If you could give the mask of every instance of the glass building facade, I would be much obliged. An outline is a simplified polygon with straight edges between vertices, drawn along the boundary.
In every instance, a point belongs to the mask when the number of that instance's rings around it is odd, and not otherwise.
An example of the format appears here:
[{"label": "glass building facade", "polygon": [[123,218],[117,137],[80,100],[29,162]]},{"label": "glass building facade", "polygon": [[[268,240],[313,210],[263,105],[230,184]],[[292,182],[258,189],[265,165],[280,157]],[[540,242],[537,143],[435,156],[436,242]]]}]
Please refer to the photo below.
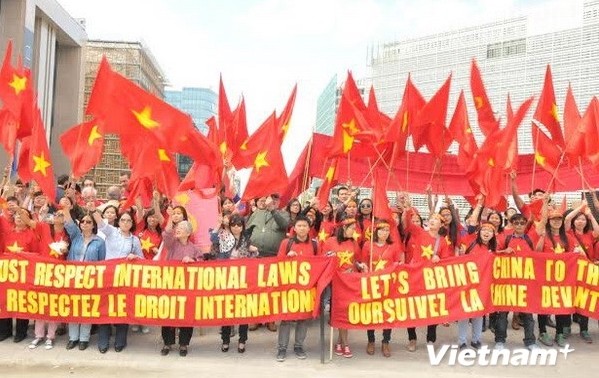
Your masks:
[{"label": "glass building facade", "polygon": [[[190,88],[184,87],[181,91],[171,90],[165,90],[165,99],[168,103],[182,111],[189,114],[192,118],[196,127],[206,136],[208,132],[208,127],[204,121],[217,114],[217,93],[208,88]],[[181,177],[185,176],[194,162],[187,156],[179,155],[177,161],[178,172]]]}]

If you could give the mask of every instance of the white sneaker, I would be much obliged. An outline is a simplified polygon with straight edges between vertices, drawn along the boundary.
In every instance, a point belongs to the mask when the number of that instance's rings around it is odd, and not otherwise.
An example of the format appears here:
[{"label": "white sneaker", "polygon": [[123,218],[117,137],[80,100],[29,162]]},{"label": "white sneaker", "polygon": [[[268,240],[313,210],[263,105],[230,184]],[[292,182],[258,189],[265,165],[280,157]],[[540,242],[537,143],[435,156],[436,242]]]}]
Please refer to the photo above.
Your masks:
[{"label": "white sneaker", "polygon": [[131,331],[134,332],[139,332],[140,330],[140,329],[139,325],[132,325],[131,327]]},{"label": "white sneaker", "polygon": [[34,349],[38,347],[41,343],[43,340],[43,338],[36,338],[32,340],[28,347],[30,349]]},{"label": "white sneaker", "polygon": [[51,339],[47,339],[45,342],[45,349],[48,350],[52,349],[54,345],[53,340]]},{"label": "white sneaker", "polygon": [[142,326],[141,329],[141,333],[143,334],[147,334],[151,331],[150,330],[148,326]]},{"label": "white sneaker", "polygon": [[505,349],[505,347],[504,343],[500,342],[497,342],[494,347],[495,350],[501,350]]},{"label": "white sneaker", "polygon": [[535,343],[534,344],[528,345],[527,348],[531,351],[541,348]]}]

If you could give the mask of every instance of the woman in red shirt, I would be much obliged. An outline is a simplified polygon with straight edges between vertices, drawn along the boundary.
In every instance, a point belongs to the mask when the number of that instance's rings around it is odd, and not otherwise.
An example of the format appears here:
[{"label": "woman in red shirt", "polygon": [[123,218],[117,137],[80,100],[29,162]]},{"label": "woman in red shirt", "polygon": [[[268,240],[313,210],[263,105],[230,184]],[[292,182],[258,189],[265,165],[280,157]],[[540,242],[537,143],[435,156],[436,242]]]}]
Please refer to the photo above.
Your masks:
[{"label": "woman in red shirt", "polygon": [[[403,261],[403,248],[399,242],[395,242],[390,238],[391,232],[391,225],[385,221],[379,221],[376,224],[372,241],[367,241],[362,248],[361,253],[357,258],[358,262],[357,265],[360,271],[365,272],[387,269]],[[390,357],[391,355],[389,344],[391,336],[391,329],[384,329],[381,349],[384,357]],[[366,350],[368,355],[373,355],[375,351],[375,334],[374,330],[367,330],[367,334],[368,342]]]},{"label": "woman in red shirt", "polygon": [[[594,255],[594,246],[599,236],[599,224],[588,207],[586,201],[583,201],[581,205],[571,211],[566,217],[564,222],[567,233],[574,237],[583,251],[590,260]],[[592,339],[588,331],[588,317],[577,313],[575,313],[572,318],[580,325],[580,335],[583,340],[588,343],[592,343]],[[564,333],[569,333],[571,327],[566,327]]]},{"label": "woman in red shirt", "polygon": [[[582,250],[573,236],[566,233],[564,222],[564,218],[561,212],[557,210],[551,210],[548,214],[546,201],[542,214],[541,219],[537,224],[535,229],[536,233],[536,250],[546,253],[553,253],[557,254],[573,252],[578,252]],[[565,343],[564,328],[569,327],[571,320],[570,315],[556,315],[556,335],[555,340],[559,347],[564,347]],[[547,333],[546,326],[547,328],[548,315],[538,314],[538,318],[539,331],[540,335],[539,340],[545,345],[549,346],[554,345]]]},{"label": "woman in red shirt", "polygon": [[[412,222],[412,217],[415,211],[409,207],[403,214],[402,219],[402,223],[406,232],[410,234],[410,239],[409,244],[413,252],[411,264],[421,264],[429,261],[435,263],[444,258],[452,256],[453,250],[439,233],[443,223],[443,219],[439,213],[431,214],[428,224],[429,228],[425,230]],[[416,332],[414,327],[408,328],[409,343],[407,348],[411,353],[416,350],[417,339]],[[427,343],[433,343],[436,341],[436,334],[437,324],[432,324],[427,326]]]},{"label": "woman in red shirt", "polygon": [[[356,233],[356,222],[355,218],[347,218],[341,221],[341,225],[337,228],[336,235],[326,240],[321,250],[324,255],[337,258],[337,268],[338,272],[353,272],[355,268],[355,262],[356,256],[360,254],[360,249],[358,243],[354,238]],[[348,343],[348,329],[339,329],[338,340],[335,349],[335,354],[349,358],[354,357]]]}]

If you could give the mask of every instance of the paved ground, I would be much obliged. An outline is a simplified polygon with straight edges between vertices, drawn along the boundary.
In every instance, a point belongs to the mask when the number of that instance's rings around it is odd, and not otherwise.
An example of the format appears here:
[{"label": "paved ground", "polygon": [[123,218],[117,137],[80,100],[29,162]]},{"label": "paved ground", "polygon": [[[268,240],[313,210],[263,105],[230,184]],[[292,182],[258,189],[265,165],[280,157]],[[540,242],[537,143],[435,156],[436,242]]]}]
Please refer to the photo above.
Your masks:
[{"label": "paved ground", "polygon": [[[380,344],[377,340],[377,351],[374,357],[365,354],[366,336],[363,331],[350,331],[350,338],[354,356],[350,359],[334,356],[332,360],[327,359],[325,364],[320,364],[319,323],[314,320],[309,331],[307,343],[308,360],[298,361],[290,350],[284,363],[274,361],[276,335],[263,328],[250,333],[245,354],[237,354],[235,338],[228,353],[220,352],[220,339],[216,328],[196,330],[187,357],[180,357],[175,351],[165,358],[158,353],[162,345],[159,328],[152,328],[148,335],[130,334],[128,340],[129,345],[123,352],[117,353],[111,348],[107,354],[100,354],[97,349],[96,336],[92,336],[90,348],[84,351],[64,349],[68,338],[64,335],[57,339],[55,349],[45,350],[43,346],[33,350],[27,348],[31,338],[16,345],[9,339],[0,343],[0,377],[103,377],[119,375],[141,377],[168,377],[212,374],[220,377],[269,377],[275,374],[284,377],[385,377],[389,376],[428,377],[441,374],[445,377],[527,377],[596,377],[599,372],[599,365],[596,361],[599,350],[599,333],[597,322],[591,320],[590,331],[596,342],[590,345],[585,343],[575,334],[569,340],[571,347],[575,349],[565,361],[560,353],[556,366],[518,367],[509,366],[491,367],[476,366],[472,367],[448,366],[446,362],[438,366],[430,366],[425,345],[423,330],[419,330],[419,349],[413,354],[406,350],[407,335],[404,329],[394,329],[391,342],[392,358],[384,358],[380,352]],[[439,326],[437,346],[455,343],[457,327],[453,325],[448,328]],[[521,347],[522,331],[509,330],[507,347],[516,348]],[[483,334],[483,341],[492,345],[492,334],[488,331]],[[328,343],[330,331],[327,327],[326,334]],[[28,332],[33,337],[33,329]],[[377,339],[381,337],[377,331]]]}]

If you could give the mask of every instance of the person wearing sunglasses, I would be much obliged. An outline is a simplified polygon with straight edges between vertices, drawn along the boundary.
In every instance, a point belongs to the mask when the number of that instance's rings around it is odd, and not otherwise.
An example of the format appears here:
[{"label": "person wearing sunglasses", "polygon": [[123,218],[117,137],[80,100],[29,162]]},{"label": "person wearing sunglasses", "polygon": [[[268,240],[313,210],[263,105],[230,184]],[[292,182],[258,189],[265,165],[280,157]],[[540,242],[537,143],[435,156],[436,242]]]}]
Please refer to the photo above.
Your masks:
[{"label": "person wearing sunglasses", "polygon": [[[106,254],[106,248],[104,240],[97,235],[98,229],[97,223],[93,216],[89,214],[84,215],[80,220],[78,226],[71,217],[71,212],[72,202],[66,197],[60,200],[60,212],[64,217],[64,226],[70,238],[71,242],[67,257],[67,261],[93,262],[105,260]],[[88,324],[68,323],[69,340],[66,347],[67,350],[73,349],[78,345],[80,350],[84,350],[88,348],[91,332],[92,324]]]},{"label": "person wearing sunglasses", "polygon": [[371,198],[364,198],[359,202],[358,209],[358,213],[356,218],[357,222],[357,227],[360,237],[358,241],[361,247],[365,242],[370,240],[372,232],[372,218],[373,204]]},{"label": "person wearing sunglasses", "polygon": [[[105,241],[106,245],[106,260],[117,259],[123,259],[132,260],[144,258],[139,238],[135,235],[136,225],[133,217],[133,213],[128,211],[120,213],[117,217],[116,221],[118,227],[103,222],[102,217],[96,208],[94,202],[88,202],[87,208],[97,224],[102,225],[99,229],[106,237]],[[101,353],[106,353],[108,349],[112,328],[112,324],[103,324],[98,327],[98,348]],[[126,347],[127,343],[128,324],[115,324],[116,331],[114,348],[115,352],[120,352]]]},{"label": "person wearing sunglasses", "polygon": [[[245,221],[241,215],[226,213],[222,215],[221,224],[218,230],[211,231],[211,240],[216,250],[216,259],[236,259],[253,258],[258,257],[259,252],[257,247],[251,245],[251,235],[254,227],[253,226],[246,230]],[[232,332],[232,326],[223,326],[221,329],[221,350],[224,354],[229,351]],[[238,353],[245,353],[249,324],[241,324],[239,327],[239,339],[237,349]]]}]

